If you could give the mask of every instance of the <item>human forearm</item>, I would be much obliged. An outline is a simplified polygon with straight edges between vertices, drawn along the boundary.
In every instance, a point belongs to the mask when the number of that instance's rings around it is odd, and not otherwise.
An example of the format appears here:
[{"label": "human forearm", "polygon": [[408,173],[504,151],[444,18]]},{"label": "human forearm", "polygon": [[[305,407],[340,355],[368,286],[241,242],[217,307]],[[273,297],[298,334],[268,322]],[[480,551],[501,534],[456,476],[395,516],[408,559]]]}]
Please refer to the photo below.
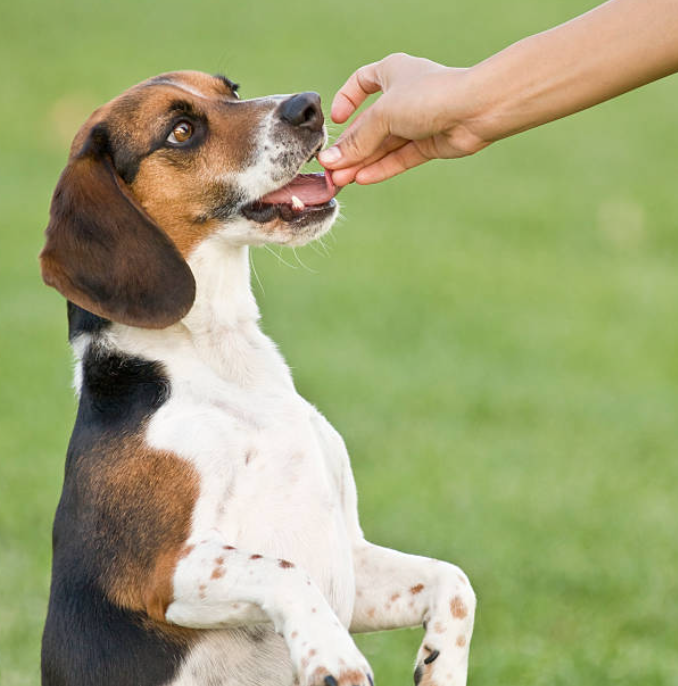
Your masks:
[{"label": "human forearm", "polygon": [[481,139],[491,142],[581,110],[672,73],[678,70],[678,0],[612,0],[562,25],[520,41],[468,70],[465,76],[467,96],[476,104],[467,126]]}]

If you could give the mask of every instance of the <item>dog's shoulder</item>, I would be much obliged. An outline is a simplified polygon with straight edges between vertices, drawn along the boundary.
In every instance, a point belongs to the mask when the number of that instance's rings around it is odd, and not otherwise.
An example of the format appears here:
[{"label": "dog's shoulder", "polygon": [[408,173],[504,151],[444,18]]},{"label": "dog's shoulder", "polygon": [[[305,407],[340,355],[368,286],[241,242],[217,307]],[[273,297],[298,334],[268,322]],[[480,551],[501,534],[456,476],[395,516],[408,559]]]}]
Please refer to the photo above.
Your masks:
[{"label": "dog's shoulder", "polygon": [[198,476],[188,463],[175,454],[154,449],[144,439],[149,420],[167,401],[170,391],[161,363],[129,355],[105,345],[97,334],[80,332],[90,340],[81,344],[82,356],[79,362],[79,402],[75,425],[68,448],[64,486],[54,525],[55,573],[63,573],[73,559],[78,559],[88,580],[118,605],[132,609],[146,608],[140,596],[143,578],[152,574],[162,553],[177,550],[188,537],[192,509],[198,496]]}]

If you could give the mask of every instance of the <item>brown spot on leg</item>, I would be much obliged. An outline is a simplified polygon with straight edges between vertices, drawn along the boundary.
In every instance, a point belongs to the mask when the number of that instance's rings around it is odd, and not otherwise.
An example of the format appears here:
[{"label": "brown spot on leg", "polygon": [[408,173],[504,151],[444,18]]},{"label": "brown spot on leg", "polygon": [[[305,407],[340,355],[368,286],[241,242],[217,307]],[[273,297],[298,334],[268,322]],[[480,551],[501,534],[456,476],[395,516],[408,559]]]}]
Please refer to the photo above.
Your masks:
[{"label": "brown spot on leg", "polygon": [[350,684],[359,684],[363,681],[364,677],[363,673],[357,670],[348,670],[346,671],[342,671],[339,676],[339,680],[342,685],[345,684],[348,686]]},{"label": "brown spot on leg", "polygon": [[214,580],[216,580],[223,577],[225,573],[225,569],[223,567],[219,566],[220,567],[217,567],[213,570],[210,578]]},{"label": "brown spot on leg", "polygon": [[390,597],[391,602],[394,602],[400,598],[400,594],[399,593],[395,593]]},{"label": "brown spot on leg", "polygon": [[294,564],[286,560],[282,559],[278,562],[280,567],[285,569],[294,568]]},{"label": "brown spot on leg", "polygon": [[367,614],[368,617],[373,618],[375,615],[376,609],[373,607],[368,609]]},{"label": "brown spot on leg", "polygon": [[420,583],[410,588],[410,592],[414,595],[418,594],[424,589],[424,585]]},{"label": "brown spot on leg", "polygon": [[453,617],[457,619],[462,619],[466,617],[468,613],[468,611],[462,600],[459,596],[455,596],[452,600],[450,604],[451,612]]},{"label": "brown spot on leg", "polygon": [[251,555],[250,558],[252,560],[257,560],[262,558],[262,555],[258,554],[253,554],[255,555]]},{"label": "brown spot on leg", "polygon": [[459,635],[456,640],[456,645],[460,647],[464,647],[466,644],[466,637],[462,635]]},{"label": "brown spot on leg", "polygon": [[222,556],[220,556],[215,559],[215,564],[219,566],[223,565],[224,561],[224,557]]}]

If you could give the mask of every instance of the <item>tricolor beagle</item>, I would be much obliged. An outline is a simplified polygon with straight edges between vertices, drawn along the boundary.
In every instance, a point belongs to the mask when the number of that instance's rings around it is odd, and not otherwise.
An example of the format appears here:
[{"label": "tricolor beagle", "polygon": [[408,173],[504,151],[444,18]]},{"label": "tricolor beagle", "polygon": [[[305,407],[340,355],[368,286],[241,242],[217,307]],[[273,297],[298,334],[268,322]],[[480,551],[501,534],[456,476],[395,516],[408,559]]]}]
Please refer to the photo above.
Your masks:
[{"label": "tricolor beagle", "polygon": [[44,686],[367,686],[373,682],[370,667],[348,634],[424,624],[426,632],[416,660],[415,681],[422,685],[463,686],[476,601],[467,577],[454,565],[378,547],[364,540],[358,520],[356,491],[344,442],[323,416],[296,392],[290,373],[274,344],[258,328],[258,310],[250,289],[248,245],[301,245],[329,230],[338,210],[330,175],[297,175],[301,167],[323,146],[326,137],[318,95],[310,93],[240,101],[230,79],[193,72],[164,74],[137,85],[94,112],[76,136],[68,163],[55,189],[41,262],[44,280],[68,298],[69,338],[75,351],[79,407],[67,457],[64,486],[54,525],[51,594],[41,653]]}]

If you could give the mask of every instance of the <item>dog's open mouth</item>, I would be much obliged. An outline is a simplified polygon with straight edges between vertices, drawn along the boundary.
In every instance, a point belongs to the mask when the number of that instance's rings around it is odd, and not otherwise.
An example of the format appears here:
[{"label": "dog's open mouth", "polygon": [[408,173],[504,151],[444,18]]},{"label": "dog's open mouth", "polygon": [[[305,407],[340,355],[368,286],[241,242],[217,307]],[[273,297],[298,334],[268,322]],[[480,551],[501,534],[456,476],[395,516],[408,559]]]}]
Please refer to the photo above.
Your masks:
[{"label": "dog's open mouth", "polygon": [[262,224],[280,218],[287,223],[307,218],[314,213],[323,212],[333,209],[336,204],[334,199],[341,187],[334,186],[330,172],[320,173],[299,174],[288,184],[264,196],[244,207],[242,213],[249,219]]}]

